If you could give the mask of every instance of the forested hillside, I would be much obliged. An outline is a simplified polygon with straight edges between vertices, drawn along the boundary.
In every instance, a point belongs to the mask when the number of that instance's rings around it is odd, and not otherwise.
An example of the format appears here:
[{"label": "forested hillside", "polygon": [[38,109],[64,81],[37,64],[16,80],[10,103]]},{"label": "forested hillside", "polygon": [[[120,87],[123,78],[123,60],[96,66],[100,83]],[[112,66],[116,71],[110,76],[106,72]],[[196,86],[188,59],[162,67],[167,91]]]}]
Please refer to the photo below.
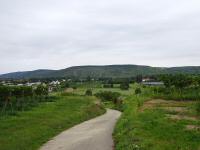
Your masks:
[{"label": "forested hillside", "polygon": [[200,74],[200,68],[199,66],[193,67],[195,66],[187,67],[178,67],[166,68],[145,66],[135,65],[109,65],[107,66],[77,66],[59,70],[40,70],[21,72],[17,72],[0,75],[0,79],[7,78],[19,79],[28,78],[37,78],[58,77],[72,77],[83,78],[87,78],[88,76],[96,78],[105,77],[119,78],[122,77],[133,77],[137,75],[146,75],[167,74],[183,73],[192,74]]}]

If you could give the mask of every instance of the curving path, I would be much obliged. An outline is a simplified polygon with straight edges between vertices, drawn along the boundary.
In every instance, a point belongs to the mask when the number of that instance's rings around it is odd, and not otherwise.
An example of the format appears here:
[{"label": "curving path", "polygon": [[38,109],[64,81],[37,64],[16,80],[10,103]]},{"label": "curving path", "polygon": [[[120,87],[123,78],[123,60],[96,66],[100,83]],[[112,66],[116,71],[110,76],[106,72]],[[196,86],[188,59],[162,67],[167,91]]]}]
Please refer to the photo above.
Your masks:
[{"label": "curving path", "polygon": [[120,116],[121,112],[114,110],[108,109],[106,113],[104,115],[82,123],[74,127],[63,132],[44,145],[40,150],[113,150],[114,143],[113,142],[112,137],[112,133],[117,120]]}]

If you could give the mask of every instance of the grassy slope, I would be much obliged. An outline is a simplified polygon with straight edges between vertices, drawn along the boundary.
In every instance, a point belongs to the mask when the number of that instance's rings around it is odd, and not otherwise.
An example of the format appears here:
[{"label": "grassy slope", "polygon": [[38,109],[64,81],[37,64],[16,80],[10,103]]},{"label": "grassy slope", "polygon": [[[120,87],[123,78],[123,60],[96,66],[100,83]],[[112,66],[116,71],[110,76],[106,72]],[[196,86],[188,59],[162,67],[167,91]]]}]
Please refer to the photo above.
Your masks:
[{"label": "grassy slope", "polygon": [[[187,125],[189,123],[186,121],[169,121],[165,116],[165,112],[158,109],[153,111],[154,110],[147,110],[143,112],[138,112],[138,106],[142,105],[143,101],[148,100],[150,96],[143,96],[145,95],[139,97],[133,96],[128,97],[125,103],[125,110],[115,129],[114,137],[116,144],[116,150],[174,150],[195,150],[199,149],[200,145],[200,131],[186,131],[183,125]],[[196,123],[199,124],[199,122]]]},{"label": "grassy slope", "polygon": [[48,103],[44,103],[30,111],[19,113],[18,116],[11,116],[4,118],[0,118],[0,150],[35,150],[39,148],[42,144],[48,141],[48,140],[62,131],[73,126],[74,125],[91,118],[101,114],[105,112],[105,110],[96,105],[93,104],[94,98],[88,97],[72,96],[74,97],[58,97],[58,100],[56,102]]}]

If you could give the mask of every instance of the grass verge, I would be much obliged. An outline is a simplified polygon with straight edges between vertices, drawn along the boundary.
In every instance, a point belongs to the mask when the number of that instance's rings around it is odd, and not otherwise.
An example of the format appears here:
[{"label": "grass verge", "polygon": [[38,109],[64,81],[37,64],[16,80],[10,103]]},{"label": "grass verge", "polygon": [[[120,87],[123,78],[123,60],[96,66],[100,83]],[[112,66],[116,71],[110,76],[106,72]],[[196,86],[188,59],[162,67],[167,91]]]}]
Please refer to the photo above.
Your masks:
[{"label": "grass verge", "polygon": [[43,103],[37,107],[33,108],[32,110],[18,113],[16,116],[8,116],[0,118],[0,150],[35,150],[37,149],[51,138],[58,134],[64,130],[69,128],[84,121],[104,113],[105,109],[98,105],[94,104],[95,98],[91,97],[77,96],[57,96],[55,102]]},{"label": "grass verge", "polygon": [[115,142],[116,146],[116,150],[198,150],[200,147],[200,131],[196,130],[186,130],[186,126],[192,124],[200,125],[199,121],[196,122],[183,120],[172,120],[166,117],[166,111],[159,109],[148,109],[141,112],[137,109],[144,104],[142,103],[150,98],[147,96],[142,95],[137,97],[135,96],[131,96],[126,99],[124,112],[116,127],[113,135]]}]

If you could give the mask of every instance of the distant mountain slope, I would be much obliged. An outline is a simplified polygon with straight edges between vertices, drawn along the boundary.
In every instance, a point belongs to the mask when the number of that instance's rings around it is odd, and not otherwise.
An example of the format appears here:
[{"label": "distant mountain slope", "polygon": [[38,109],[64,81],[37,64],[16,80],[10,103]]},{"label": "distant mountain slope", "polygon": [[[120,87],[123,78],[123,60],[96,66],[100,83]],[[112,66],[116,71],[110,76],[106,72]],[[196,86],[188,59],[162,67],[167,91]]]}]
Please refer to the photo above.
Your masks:
[{"label": "distant mountain slope", "polygon": [[200,74],[200,66],[188,66],[184,67],[174,67],[165,69],[168,71],[166,72],[173,73],[180,73],[195,74]]},{"label": "distant mountain slope", "polygon": [[71,67],[66,69],[60,70],[56,73],[58,73],[62,76],[69,76],[82,77],[84,78],[89,76],[94,77],[132,77],[139,74],[145,74],[143,75],[149,74],[153,74],[158,73],[162,71],[162,69],[158,68],[151,67],[147,66],[129,65],[111,65],[107,66],[81,66]]},{"label": "distant mountain slope", "polygon": [[52,74],[50,73],[54,72],[54,70],[36,70],[32,71],[28,71],[20,72],[15,72],[6,74],[0,75],[0,78],[7,78],[16,79],[31,78],[42,78],[49,74]]},{"label": "distant mountain slope", "polygon": [[37,78],[58,77],[72,77],[85,78],[89,76],[98,78],[101,77],[132,77],[140,74],[145,75],[152,75],[168,73],[173,73],[171,74],[177,73],[198,74],[200,74],[200,67],[193,67],[195,66],[187,67],[174,67],[170,68],[152,67],[148,66],[130,65],[110,65],[106,66],[77,66],[64,69],[60,70],[40,70],[21,72],[17,72],[0,75],[0,79],[7,78],[19,79],[28,78]]}]

